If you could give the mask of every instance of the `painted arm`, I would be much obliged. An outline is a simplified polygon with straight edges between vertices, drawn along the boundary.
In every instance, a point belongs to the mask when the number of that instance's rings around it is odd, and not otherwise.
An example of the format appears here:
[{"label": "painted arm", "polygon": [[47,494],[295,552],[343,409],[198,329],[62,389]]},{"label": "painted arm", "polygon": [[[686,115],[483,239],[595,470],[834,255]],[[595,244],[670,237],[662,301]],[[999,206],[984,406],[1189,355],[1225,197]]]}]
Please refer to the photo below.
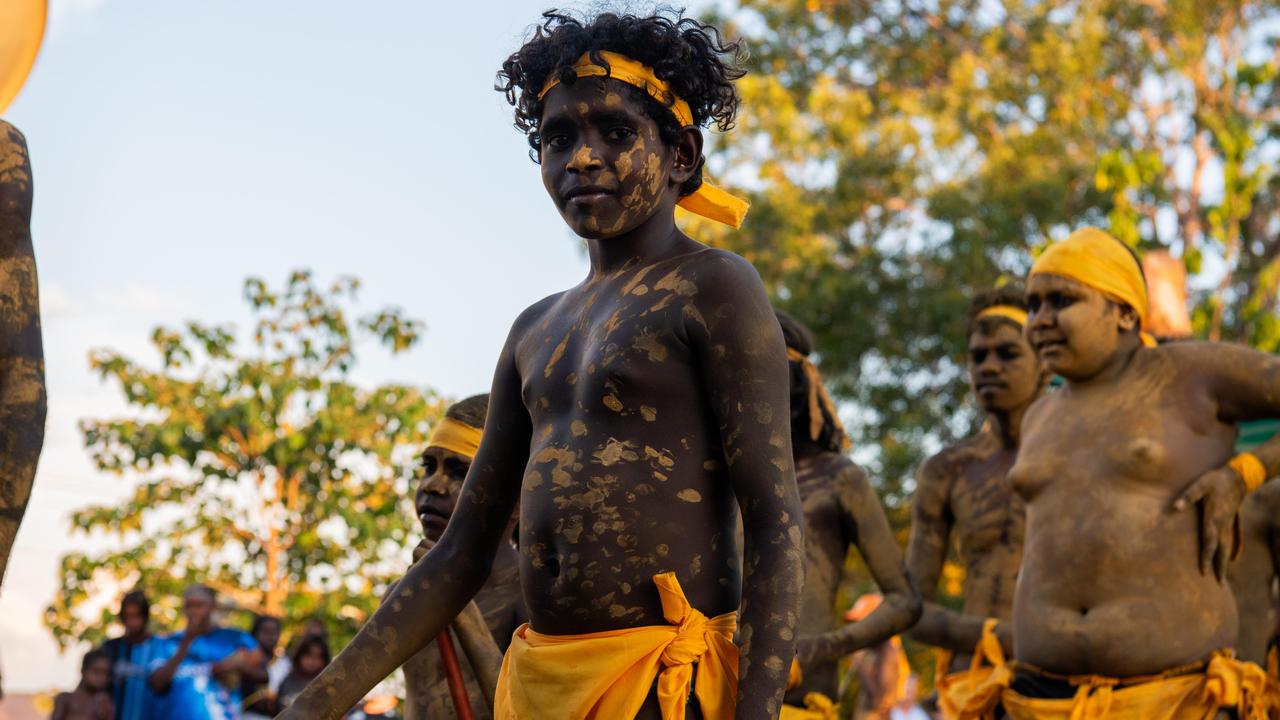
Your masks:
[{"label": "painted arm", "polygon": [[820,635],[803,637],[797,642],[797,656],[803,671],[814,664],[836,660],[861,649],[881,643],[913,626],[921,616],[921,596],[908,580],[902,562],[902,556],[877,495],[863,472],[852,464],[836,478],[836,496],[840,504],[845,534],[859,550],[884,597],[882,604],[863,620]]},{"label": "painted arm", "polygon": [[803,516],[794,474],[790,440],[787,360],[781,332],[758,275],[743,258],[720,252],[698,278],[698,292],[692,306],[686,309],[686,327],[708,389],[711,406],[719,428],[727,464],[727,473],[739,503],[744,529],[742,600],[740,615],[740,666],[736,718],[776,719],[780,709],[795,645],[794,636],[804,572]]},{"label": "painted arm", "polygon": [[481,587],[488,576],[499,543],[506,538],[506,529],[518,498],[531,438],[531,424],[520,393],[520,381],[514,359],[515,330],[503,350],[495,375],[483,439],[469,471],[452,518],[436,546],[411,567],[386,600],[360,630],[353,640],[279,718],[294,720],[337,720],[372,688],[443,631]]},{"label": "painted arm", "polygon": [[[1187,377],[1205,382],[1212,401],[1216,403],[1219,421],[1230,424],[1259,419],[1280,418],[1280,358],[1240,345],[1221,343],[1188,343],[1164,348],[1185,371]],[[1242,476],[1226,465],[1205,473],[1192,482],[1174,501],[1174,510],[1183,510],[1200,503],[1202,515],[1200,566],[1203,575],[1212,571],[1220,582],[1226,583],[1226,570],[1233,551],[1232,535],[1235,519],[1246,491]],[[1250,451],[1265,466],[1267,479],[1280,474],[1280,436],[1275,436]]]},{"label": "painted arm", "polygon": [[36,270],[30,229],[33,193],[31,167],[25,141],[20,131],[0,120],[0,276],[4,279],[0,286],[0,585],[3,579],[18,528],[28,502],[44,437],[47,405]]},{"label": "painted arm", "polygon": [[970,653],[978,644],[985,618],[965,615],[935,603],[937,587],[946,559],[952,526],[949,504],[951,474],[941,456],[934,456],[923,464],[917,475],[917,485],[912,504],[912,526],[906,558],[907,569],[925,600],[923,613],[917,625],[908,633],[912,639],[959,653]]}]

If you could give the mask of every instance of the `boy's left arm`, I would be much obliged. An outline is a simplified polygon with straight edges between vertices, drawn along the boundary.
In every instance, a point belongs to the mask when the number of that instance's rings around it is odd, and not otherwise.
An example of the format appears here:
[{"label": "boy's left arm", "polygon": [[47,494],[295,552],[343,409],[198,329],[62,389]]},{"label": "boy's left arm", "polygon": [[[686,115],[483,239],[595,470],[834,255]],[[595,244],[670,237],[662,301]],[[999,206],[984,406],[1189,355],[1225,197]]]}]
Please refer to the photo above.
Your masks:
[{"label": "boy's left arm", "polygon": [[[1217,408],[1219,421],[1232,424],[1252,420],[1280,418],[1280,358],[1242,345],[1223,343],[1190,343],[1182,347],[1174,346],[1189,376],[1203,379]],[[1233,468],[1224,465],[1204,473],[1188,486],[1175,501],[1174,509],[1183,510],[1203,500],[1203,514],[1200,563],[1202,573],[1206,574],[1212,569],[1220,582],[1226,582],[1226,570],[1232,553],[1234,524],[1246,491],[1243,477]],[[1267,480],[1280,475],[1280,433],[1249,451],[1262,464]]]},{"label": "boy's left arm", "polygon": [[777,718],[794,654],[798,608],[804,573],[803,515],[795,480],[790,439],[789,376],[781,330],[757,273],[744,259],[715,250],[717,256],[701,268],[696,279],[697,293],[684,313],[691,343],[697,354],[723,444],[729,478],[739,502],[744,532],[742,598],[740,617],[741,652],[736,718]]}]

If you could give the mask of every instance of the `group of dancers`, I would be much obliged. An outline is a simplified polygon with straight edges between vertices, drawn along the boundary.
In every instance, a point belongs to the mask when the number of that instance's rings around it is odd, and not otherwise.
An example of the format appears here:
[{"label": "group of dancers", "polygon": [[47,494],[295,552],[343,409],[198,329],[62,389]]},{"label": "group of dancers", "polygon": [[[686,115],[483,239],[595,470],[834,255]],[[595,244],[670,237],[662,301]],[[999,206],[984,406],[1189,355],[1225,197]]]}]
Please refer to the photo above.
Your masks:
[{"label": "group of dancers", "polygon": [[[973,392],[988,418],[980,432],[929,459],[919,471],[910,541],[904,560],[871,485],[846,454],[848,442],[810,356],[813,341],[799,321],[773,311],[760,278],[745,259],[688,238],[676,225],[675,207],[737,227],[747,204],[703,178],[703,125],[730,130],[738,106],[736,50],[715,28],[683,16],[600,14],[585,20],[552,11],[502,67],[498,79],[540,166],[545,188],[568,226],[586,241],[591,269],[583,283],[534,303],[515,320],[497,363],[491,394],[455,405],[430,442],[417,506],[427,535],[415,562],[351,643],[281,717],[334,718],[406,660],[411,712],[446,713],[438,657],[425,648],[453,625],[466,651],[466,680],[495,718],[832,718],[838,659],[904,632],[952,653],[938,688],[943,713],[956,718],[1266,718],[1280,712],[1280,686],[1260,665],[1271,633],[1236,597],[1270,597],[1274,550],[1241,538],[1269,538],[1279,494],[1266,480],[1280,472],[1280,439],[1237,453],[1237,424],[1280,415],[1280,360],[1242,346],[1193,342],[1158,344],[1144,330],[1148,302],[1141,264],[1127,247],[1097,228],[1081,228],[1036,257],[1025,284],[978,293],[969,318],[968,353]],[[846,625],[834,605],[848,546],[857,545],[885,599],[861,620]],[[931,602],[951,547],[965,567],[965,607],[958,613]],[[479,617],[503,654],[473,648]]]}]

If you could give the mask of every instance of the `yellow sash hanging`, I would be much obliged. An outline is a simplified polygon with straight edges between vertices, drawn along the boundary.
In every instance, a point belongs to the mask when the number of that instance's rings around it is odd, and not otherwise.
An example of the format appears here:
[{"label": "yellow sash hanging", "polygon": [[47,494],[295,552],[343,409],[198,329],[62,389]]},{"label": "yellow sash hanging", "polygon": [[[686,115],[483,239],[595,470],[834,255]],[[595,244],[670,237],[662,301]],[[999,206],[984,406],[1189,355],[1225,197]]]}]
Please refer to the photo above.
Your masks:
[{"label": "yellow sash hanging", "polygon": [[736,613],[729,613],[709,619],[689,604],[673,572],[653,576],[669,626],[648,626],[577,635],[544,635],[523,624],[514,634],[501,668],[495,698],[495,720],[610,720],[634,717],[657,679],[657,693],[663,720],[684,720],[691,686],[706,720],[730,720],[734,714],[737,690],[738,650],[731,640],[736,629]]},{"label": "yellow sash hanging", "polygon": [[842,449],[848,450],[850,442],[840,420],[833,401],[825,387],[822,376],[814,364],[803,354],[792,348],[787,348],[788,359],[800,364],[809,385],[808,412],[810,420],[810,439],[816,441],[820,435],[823,423],[822,408],[826,409],[831,416],[834,429]]},{"label": "yellow sash hanging", "polygon": [[[693,115],[688,103],[674,94],[667,83],[658,78],[652,68],[618,53],[598,50],[598,56],[609,66],[598,65],[591,58],[591,52],[584,53],[572,67],[577,77],[607,77],[639,88],[670,110],[682,127],[693,125]],[[688,211],[706,218],[739,229],[749,208],[749,202],[705,181],[698,190],[681,198],[677,204]],[[538,95],[539,100],[560,83],[559,73],[552,73],[551,77]]]}]

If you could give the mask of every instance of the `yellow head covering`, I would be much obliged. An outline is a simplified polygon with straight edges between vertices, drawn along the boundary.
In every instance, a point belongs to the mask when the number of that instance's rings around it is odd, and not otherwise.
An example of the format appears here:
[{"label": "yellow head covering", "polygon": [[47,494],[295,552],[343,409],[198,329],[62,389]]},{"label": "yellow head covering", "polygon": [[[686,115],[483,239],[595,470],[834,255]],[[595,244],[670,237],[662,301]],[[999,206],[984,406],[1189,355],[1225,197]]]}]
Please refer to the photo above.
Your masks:
[{"label": "yellow head covering", "polygon": [[469,458],[474,458],[479,447],[482,435],[482,430],[452,418],[445,417],[435,427],[428,441],[427,448],[437,447],[454,452]]},{"label": "yellow head covering", "polygon": [[[1086,227],[1074,232],[1064,240],[1048,247],[1033,264],[1029,277],[1039,274],[1054,274],[1071,279],[1093,288],[1109,298],[1130,305],[1138,315],[1140,326],[1145,325],[1148,309],[1147,289],[1140,264],[1122,243],[1102,230],[1092,227]],[[1153,346],[1156,342],[1149,334],[1142,333],[1143,345]]]},{"label": "yellow head covering", "polygon": [[[609,67],[598,65],[591,58],[591,52],[584,53],[572,67],[577,77],[606,77],[626,83],[642,90],[671,111],[681,126],[693,125],[693,115],[688,103],[674,94],[667,83],[657,78],[652,68],[620,54],[608,51],[598,51],[598,55]],[[704,181],[696,191],[681,198],[678,205],[688,211],[701,216],[736,228],[740,227],[750,206],[748,202]],[[560,83],[560,75],[554,72],[538,96],[539,100]]]},{"label": "yellow head covering", "polygon": [[984,309],[978,313],[975,319],[982,319],[990,317],[998,317],[1008,319],[1014,322],[1020,326],[1025,327],[1028,316],[1027,311],[1012,305],[996,305]]}]

